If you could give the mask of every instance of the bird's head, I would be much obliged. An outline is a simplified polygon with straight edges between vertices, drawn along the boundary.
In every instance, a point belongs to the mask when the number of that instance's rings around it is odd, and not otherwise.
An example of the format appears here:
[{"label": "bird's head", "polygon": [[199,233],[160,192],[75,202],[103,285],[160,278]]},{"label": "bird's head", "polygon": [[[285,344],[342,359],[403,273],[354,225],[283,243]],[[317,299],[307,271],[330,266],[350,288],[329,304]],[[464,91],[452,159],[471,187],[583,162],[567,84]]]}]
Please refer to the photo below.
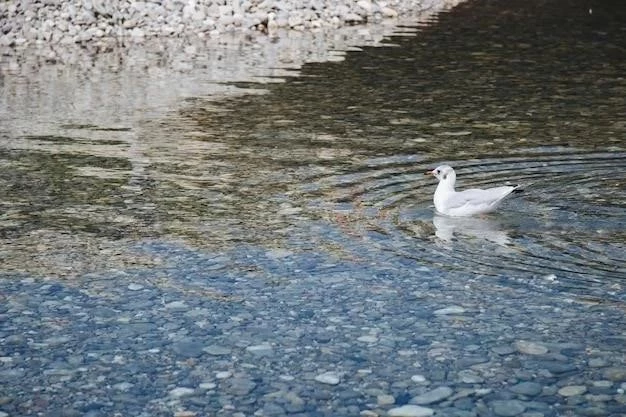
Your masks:
[{"label": "bird's head", "polygon": [[453,183],[455,182],[456,176],[455,172],[453,168],[447,165],[442,165],[434,169],[428,171],[423,175],[432,175],[440,181],[449,181]]}]

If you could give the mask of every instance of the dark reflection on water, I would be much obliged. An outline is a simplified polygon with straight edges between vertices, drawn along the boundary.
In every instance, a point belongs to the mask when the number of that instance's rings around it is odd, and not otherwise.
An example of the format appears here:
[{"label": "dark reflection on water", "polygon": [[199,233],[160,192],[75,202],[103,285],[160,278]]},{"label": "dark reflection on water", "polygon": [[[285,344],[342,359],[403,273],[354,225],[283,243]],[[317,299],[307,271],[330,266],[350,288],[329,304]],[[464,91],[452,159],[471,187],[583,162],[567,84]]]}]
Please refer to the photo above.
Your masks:
[{"label": "dark reflection on water", "polygon": [[[339,258],[355,254],[386,263],[393,256],[440,268],[523,280],[540,285],[562,284],[567,289],[598,287],[611,296],[620,296],[626,272],[626,100],[626,11],[616,2],[481,1],[464,4],[439,16],[436,24],[421,26],[416,36],[391,38],[392,46],[349,53],[345,62],[306,65],[300,76],[280,84],[264,85],[266,93],[218,101],[207,98],[188,99],[177,113],[132,128],[69,124],[62,127],[67,135],[4,137],[9,145],[0,150],[0,178],[6,189],[0,235],[28,251],[32,230],[69,231],[103,237],[107,249],[117,238],[132,241],[150,238],[182,239],[192,246],[226,251],[244,244],[311,252],[326,251]],[[526,195],[506,203],[500,212],[483,218],[457,220],[434,216],[430,200],[436,184],[421,174],[426,168],[445,161],[457,168],[460,187],[500,185],[509,182],[527,184]]]}]

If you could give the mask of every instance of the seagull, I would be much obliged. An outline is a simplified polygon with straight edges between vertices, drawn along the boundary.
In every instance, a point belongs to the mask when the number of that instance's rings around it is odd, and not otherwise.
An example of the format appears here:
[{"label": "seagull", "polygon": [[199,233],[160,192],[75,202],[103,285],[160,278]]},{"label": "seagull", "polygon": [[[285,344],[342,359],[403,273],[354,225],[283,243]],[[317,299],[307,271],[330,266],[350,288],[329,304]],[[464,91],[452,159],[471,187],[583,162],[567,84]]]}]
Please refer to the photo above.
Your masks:
[{"label": "seagull", "polygon": [[442,165],[432,170],[428,171],[423,175],[432,175],[439,180],[434,196],[433,201],[437,212],[446,216],[457,217],[471,216],[490,212],[496,209],[499,204],[507,197],[513,193],[521,191],[520,186],[503,186],[485,189],[470,189],[458,192],[454,190],[456,179],[456,175],[454,169],[447,165]]}]

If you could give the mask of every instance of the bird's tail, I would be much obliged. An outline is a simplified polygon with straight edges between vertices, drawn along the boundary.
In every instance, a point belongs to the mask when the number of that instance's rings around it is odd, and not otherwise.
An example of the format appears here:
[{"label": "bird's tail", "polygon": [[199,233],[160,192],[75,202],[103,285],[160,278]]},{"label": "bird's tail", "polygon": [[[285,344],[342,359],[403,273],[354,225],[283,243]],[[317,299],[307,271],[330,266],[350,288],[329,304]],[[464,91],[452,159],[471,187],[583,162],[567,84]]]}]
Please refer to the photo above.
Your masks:
[{"label": "bird's tail", "polygon": [[535,183],[530,182],[532,183],[520,184],[515,185],[513,190],[512,193],[521,193],[525,192],[527,187],[531,187],[530,186]]}]

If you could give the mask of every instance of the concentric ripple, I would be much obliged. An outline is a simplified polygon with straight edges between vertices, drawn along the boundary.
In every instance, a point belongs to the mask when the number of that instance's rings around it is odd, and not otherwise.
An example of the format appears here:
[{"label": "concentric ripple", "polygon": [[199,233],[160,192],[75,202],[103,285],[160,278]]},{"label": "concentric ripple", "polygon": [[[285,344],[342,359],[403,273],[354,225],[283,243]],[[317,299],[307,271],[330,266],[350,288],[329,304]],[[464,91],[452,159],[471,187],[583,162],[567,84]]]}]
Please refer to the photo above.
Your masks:
[{"label": "concentric ripple", "polygon": [[525,193],[504,203],[499,211],[482,217],[453,218],[436,215],[432,203],[432,195],[436,185],[431,177],[423,176],[425,170],[439,163],[408,155],[371,159],[339,174],[324,176],[312,176],[304,186],[310,209],[348,216],[350,227],[375,250],[386,250],[438,268],[525,282],[534,285],[555,287],[592,294],[596,290],[621,298],[626,280],[626,229],[614,225],[626,225],[626,174],[623,169],[626,153],[620,151],[591,153],[574,149],[540,148],[526,149],[511,158],[488,158],[466,161],[445,161],[457,169],[458,189],[473,187],[483,188],[505,184],[523,184]]}]

